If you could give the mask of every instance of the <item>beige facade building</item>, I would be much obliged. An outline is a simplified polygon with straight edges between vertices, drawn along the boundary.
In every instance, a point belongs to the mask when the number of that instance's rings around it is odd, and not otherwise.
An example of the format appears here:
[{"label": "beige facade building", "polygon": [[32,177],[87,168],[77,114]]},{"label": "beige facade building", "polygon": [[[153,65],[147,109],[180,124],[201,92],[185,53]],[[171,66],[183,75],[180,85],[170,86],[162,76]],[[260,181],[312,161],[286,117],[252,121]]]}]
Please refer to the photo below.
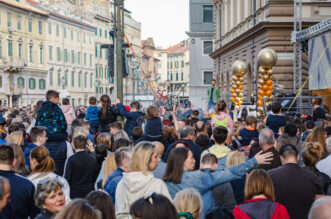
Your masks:
[{"label": "beige facade building", "polygon": [[[168,77],[167,79],[168,65],[168,52],[167,50],[160,47],[157,47],[155,52],[153,56],[159,60],[158,67],[158,72],[159,78],[158,83],[158,87],[161,91],[167,89],[167,83]],[[166,92],[162,93],[165,95],[168,93]]]},{"label": "beige facade building", "polygon": [[[220,85],[222,98],[229,101],[232,82],[232,71],[231,67],[234,61],[239,60],[243,61],[248,65],[249,69],[245,76],[244,93],[244,101],[248,101],[250,96],[256,94],[258,73],[259,66],[257,62],[257,54],[262,49],[268,47],[276,51],[278,55],[278,60],[273,69],[276,80],[276,85],[281,84],[285,88],[279,91],[284,94],[289,93],[293,93],[293,49],[291,41],[291,33],[293,30],[293,17],[294,13],[293,6],[293,1],[279,0],[213,0],[214,10],[215,37],[214,46],[214,52],[210,55],[214,60],[214,75]],[[302,27],[304,29],[314,24],[331,16],[331,1],[319,1],[307,0],[302,2],[303,8],[303,19]],[[307,76],[307,51],[303,55],[303,82]],[[304,89],[307,95],[308,89]]]},{"label": "beige facade building", "polygon": [[0,97],[6,106],[21,106],[29,104],[34,104],[39,100],[45,98],[47,73],[46,50],[46,26],[48,14],[31,6],[24,0],[17,1],[13,0],[0,0]]}]

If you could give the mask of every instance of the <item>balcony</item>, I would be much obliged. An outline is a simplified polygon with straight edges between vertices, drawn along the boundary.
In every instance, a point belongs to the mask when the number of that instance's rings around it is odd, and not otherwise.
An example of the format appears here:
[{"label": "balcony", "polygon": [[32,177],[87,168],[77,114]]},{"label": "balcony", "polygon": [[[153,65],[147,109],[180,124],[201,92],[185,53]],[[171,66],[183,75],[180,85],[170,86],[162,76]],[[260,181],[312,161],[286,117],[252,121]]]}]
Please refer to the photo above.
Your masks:
[{"label": "balcony", "polygon": [[9,94],[12,95],[22,95],[24,90],[24,86],[20,84],[10,84],[9,87]]},{"label": "balcony", "polygon": [[4,71],[10,73],[17,73],[21,71],[26,65],[26,61],[24,59],[16,57],[3,57],[2,59],[2,63],[4,66]]}]

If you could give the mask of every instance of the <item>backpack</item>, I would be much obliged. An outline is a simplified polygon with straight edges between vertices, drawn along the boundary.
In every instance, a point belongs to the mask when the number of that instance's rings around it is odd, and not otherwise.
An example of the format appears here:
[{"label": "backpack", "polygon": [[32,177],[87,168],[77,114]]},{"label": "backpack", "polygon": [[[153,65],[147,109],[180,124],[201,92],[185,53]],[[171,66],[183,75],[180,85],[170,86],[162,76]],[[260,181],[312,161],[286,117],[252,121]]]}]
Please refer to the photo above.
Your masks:
[{"label": "backpack", "polygon": [[229,116],[227,116],[222,120],[218,120],[216,117],[216,115],[212,117],[213,120],[215,125],[213,126],[216,127],[222,126],[228,128],[228,126]]}]

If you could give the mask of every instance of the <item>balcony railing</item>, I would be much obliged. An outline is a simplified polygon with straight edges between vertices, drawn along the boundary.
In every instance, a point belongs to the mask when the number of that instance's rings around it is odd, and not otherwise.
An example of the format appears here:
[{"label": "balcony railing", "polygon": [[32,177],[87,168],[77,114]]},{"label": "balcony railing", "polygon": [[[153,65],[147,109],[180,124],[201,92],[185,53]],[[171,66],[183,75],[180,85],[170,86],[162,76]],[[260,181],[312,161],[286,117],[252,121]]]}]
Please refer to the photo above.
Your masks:
[{"label": "balcony railing", "polygon": [[3,64],[5,68],[4,69],[5,71],[11,73],[15,73],[19,72],[26,66],[26,62],[25,59],[20,58],[16,57],[3,57],[2,60],[2,64]]}]

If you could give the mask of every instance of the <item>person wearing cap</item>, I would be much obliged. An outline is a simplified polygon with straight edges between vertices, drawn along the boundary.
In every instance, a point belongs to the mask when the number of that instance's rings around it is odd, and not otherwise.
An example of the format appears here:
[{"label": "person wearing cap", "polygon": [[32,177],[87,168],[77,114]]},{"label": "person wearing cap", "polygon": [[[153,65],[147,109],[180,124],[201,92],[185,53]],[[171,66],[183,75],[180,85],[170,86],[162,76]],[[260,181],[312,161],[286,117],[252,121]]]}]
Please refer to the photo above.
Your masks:
[{"label": "person wearing cap", "polygon": [[269,173],[274,185],[276,201],[285,206],[287,209],[291,219],[306,219],[308,216],[309,210],[314,200],[322,196],[323,194],[323,189],[322,185],[320,181],[314,174],[303,168],[298,165],[298,158],[299,160],[298,152],[295,146],[290,144],[285,144],[280,147],[279,153],[281,160],[282,166],[276,168],[269,171]]}]

